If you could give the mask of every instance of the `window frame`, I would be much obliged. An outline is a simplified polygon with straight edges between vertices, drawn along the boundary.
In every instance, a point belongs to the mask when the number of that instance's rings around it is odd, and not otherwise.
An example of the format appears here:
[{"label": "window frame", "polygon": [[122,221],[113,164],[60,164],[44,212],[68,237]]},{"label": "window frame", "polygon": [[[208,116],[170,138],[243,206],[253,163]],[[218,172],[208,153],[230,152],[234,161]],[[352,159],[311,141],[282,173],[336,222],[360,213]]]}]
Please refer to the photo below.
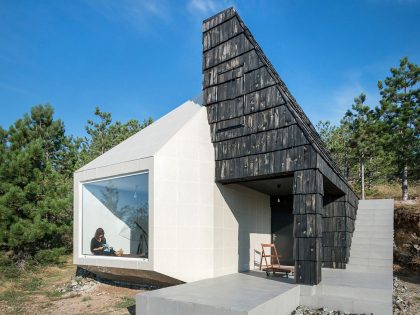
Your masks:
[{"label": "window frame", "polygon": [[[150,262],[150,250],[151,246],[150,237],[151,222],[150,218],[151,214],[150,201],[151,196],[150,187],[151,183],[150,178],[151,174],[150,169],[145,169],[147,170],[143,170],[129,173],[99,177],[91,180],[79,181],[79,223],[78,227],[79,229],[78,256],[88,260],[94,259],[97,260],[103,260],[105,261],[111,259],[146,262]],[[83,191],[84,185],[107,180],[116,179],[134,176],[146,174],[148,175],[147,185],[148,187],[148,217],[148,243],[147,245],[149,249],[147,258],[143,257],[126,257],[120,256],[92,255],[83,253]]]}]

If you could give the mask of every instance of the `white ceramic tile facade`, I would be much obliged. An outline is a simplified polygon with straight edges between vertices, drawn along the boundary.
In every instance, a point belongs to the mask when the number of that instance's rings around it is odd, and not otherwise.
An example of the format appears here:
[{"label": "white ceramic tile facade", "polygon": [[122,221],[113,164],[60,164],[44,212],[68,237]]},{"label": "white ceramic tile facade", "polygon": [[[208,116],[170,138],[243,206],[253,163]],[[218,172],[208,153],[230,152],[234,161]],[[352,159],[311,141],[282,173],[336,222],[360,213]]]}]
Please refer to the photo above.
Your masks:
[{"label": "white ceramic tile facade", "polygon": [[[206,109],[202,107],[180,128],[150,157],[112,164],[90,169],[83,169],[75,174],[75,237],[74,263],[81,264],[130,268],[137,268],[156,271],[177,279],[188,282],[255,268],[255,250],[260,250],[260,244],[271,241],[271,213],[268,196],[240,185],[215,185],[215,173],[214,150],[210,137],[210,128],[207,121]],[[80,230],[80,182],[132,173],[147,169],[149,173],[149,260],[145,262],[134,260],[102,257],[95,259],[81,253]]]},{"label": "white ceramic tile facade", "polygon": [[[213,215],[214,154],[205,108],[203,108],[198,112],[155,154],[155,176],[154,180],[155,198],[155,267],[156,271],[186,282],[212,277],[213,273],[214,234]],[[171,229],[172,238],[166,232]],[[172,254],[168,264],[168,253]],[[166,237],[160,237],[161,232]]]},{"label": "white ceramic tile facade", "polygon": [[[205,107],[192,118],[192,119],[159,150],[155,157],[155,236],[170,225],[177,231],[170,245],[164,243],[164,239],[157,236],[155,247],[159,254],[155,255],[155,270],[187,282],[254,268],[254,250],[259,249],[262,242],[270,242],[271,212],[269,202],[269,197],[239,185],[225,186],[214,184],[214,150],[211,142]],[[162,248],[178,249],[178,265],[164,266],[165,253]],[[166,214],[171,220],[165,218]]]},{"label": "white ceramic tile facade", "polygon": [[269,196],[240,185],[221,185],[217,184],[215,190],[214,199],[215,235],[214,239],[215,243],[215,249],[220,249],[219,253],[223,254],[223,259],[219,255],[215,255],[214,260],[215,276],[219,276],[223,275],[256,268],[255,261],[255,250],[261,251],[261,243],[269,243],[271,239],[271,212]]}]

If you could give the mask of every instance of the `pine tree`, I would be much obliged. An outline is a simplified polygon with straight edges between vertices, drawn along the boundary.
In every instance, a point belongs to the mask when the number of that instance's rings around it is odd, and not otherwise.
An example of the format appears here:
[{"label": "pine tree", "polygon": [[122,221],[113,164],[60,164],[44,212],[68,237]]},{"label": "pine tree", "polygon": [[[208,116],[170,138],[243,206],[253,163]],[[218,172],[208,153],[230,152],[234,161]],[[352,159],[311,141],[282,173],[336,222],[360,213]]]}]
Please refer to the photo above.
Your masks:
[{"label": "pine tree", "polygon": [[344,124],[340,124],[340,126],[333,126],[330,121],[320,121],[316,126],[321,138],[330,152],[334,161],[336,162],[343,175],[346,179],[350,179],[351,161],[351,149],[349,145],[350,137],[348,125]]},{"label": "pine tree", "polygon": [[77,144],[70,138],[66,137],[64,125],[61,120],[53,120],[53,108],[49,105],[32,107],[30,114],[25,114],[23,118],[16,121],[7,131],[0,129],[0,244],[4,249],[11,250],[15,253],[15,257],[22,258],[26,255],[33,255],[41,250],[64,246],[71,249],[72,213],[72,175],[77,159]]},{"label": "pine tree", "polygon": [[385,128],[384,129],[387,150],[395,155],[397,159],[397,168],[401,178],[402,200],[408,200],[409,195],[408,190],[408,176],[410,168],[416,169],[419,163],[420,141],[420,128],[419,124],[420,114],[420,109],[419,105],[420,93],[419,83],[420,77],[420,69],[418,65],[409,62],[408,58],[401,58],[399,68],[390,68],[391,76],[382,81],[378,81],[378,87],[382,96],[380,109]]},{"label": "pine tree", "polygon": [[377,139],[377,133],[375,132],[378,120],[374,110],[370,109],[370,106],[365,105],[366,95],[362,93],[354,99],[354,104],[352,105],[352,109],[347,111],[343,123],[347,125],[350,131],[350,146],[353,150],[354,158],[358,161],[360,169],[361,198],[365,200],[366,192],[365,184],[366,166],[367,162],[375,158]]},{"label": "pine tree", "polygon": [[100,155],[104,153],[113,147],[152,123],[153,119],[149,117],[149,118],[141,123],[134,119],[132,119],[124,123],[118,121],[112,123],[111,113],[101,111],[99,107],[97,107],[94,114],[99,119],[99,123],[92,120],[87,121],[86,131],[88,136],[83,139],[82,144],[83,148],[81,152],[80,161],[80,166],[89,162]]}]

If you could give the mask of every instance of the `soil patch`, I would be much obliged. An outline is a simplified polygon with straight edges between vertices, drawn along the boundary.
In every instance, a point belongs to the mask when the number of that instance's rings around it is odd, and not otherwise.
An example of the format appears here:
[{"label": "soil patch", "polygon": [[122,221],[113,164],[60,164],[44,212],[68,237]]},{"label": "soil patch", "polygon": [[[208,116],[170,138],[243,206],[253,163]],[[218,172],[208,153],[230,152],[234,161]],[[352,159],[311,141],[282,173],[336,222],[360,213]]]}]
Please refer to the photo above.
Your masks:
[{"label": "soil patch", "polygon": [[76,276],[76,268],[69,259],[67,263],[61,267],[51,267],[43,268],[32,274],[26,274],[20,278],[4,284],[0,290],[0,314],[29,314],[33,315],[46,314],[135,314],[135,295],[143,290],[126,287],[112,285],[112,283],[101,283],[91,278]]}]

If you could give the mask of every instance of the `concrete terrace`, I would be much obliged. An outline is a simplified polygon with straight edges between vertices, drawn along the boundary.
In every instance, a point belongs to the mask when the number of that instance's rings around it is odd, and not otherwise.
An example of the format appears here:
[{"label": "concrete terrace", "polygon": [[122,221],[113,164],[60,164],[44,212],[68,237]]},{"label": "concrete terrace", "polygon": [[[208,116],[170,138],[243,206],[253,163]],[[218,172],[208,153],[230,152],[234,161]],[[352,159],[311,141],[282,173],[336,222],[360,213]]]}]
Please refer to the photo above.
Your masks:
[{"label": "concrete terrace", "polygon": [[211,279],[208,279],[155,291],[144,294],[138,294],[136,302],[137,314],[183,314],[187,315],[198,314],[202,315],[221,314],[227,315],[258,314],[288,314],[299,304],[300,286],[289,282],[295,281],[282,281],[284,278],[273,277],[265,278],[265,273],[255,273],[241,273],[233,274]]},{"label": "concrete terrace", "polygon": [[[392,268],[393,212],[394,205],[393,200],[368,200],[359,202],[359,207],[350,255],[350,261],[345,270],[322,268],[322,282],[316,286],[296,285],[292,279],[281,277],[266,277],[264,272],[250,271],[246,273],[239,273],[185,284],[140,294],[136,298],[136,312],[143,315],[154,314],[175,314],[179,315],[200,314],[233,314],[288,314],[299,305],[306,305],[316,307],[322,306],[349,312],[369,313],[385,315],[392,314],[392,283],[393,279]],[[368,233],[372,231],[379,231],[382,233]]]}]

